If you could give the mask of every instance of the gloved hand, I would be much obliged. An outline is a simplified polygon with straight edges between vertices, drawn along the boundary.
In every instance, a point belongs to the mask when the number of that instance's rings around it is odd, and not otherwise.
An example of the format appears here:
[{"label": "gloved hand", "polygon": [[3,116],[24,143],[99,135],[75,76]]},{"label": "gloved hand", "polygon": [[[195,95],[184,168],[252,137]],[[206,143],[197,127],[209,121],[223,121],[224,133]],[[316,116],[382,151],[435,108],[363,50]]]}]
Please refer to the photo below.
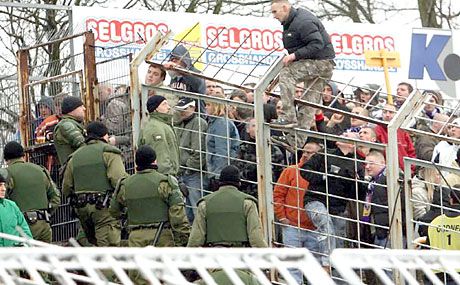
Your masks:
[{"label": "gloved hand", "polygon": [[186,184],[182,182],[179,182],[179,186],[180,190],[182,193],[184,197],[188,197],[189,193],[189,192],[188,188]]}]

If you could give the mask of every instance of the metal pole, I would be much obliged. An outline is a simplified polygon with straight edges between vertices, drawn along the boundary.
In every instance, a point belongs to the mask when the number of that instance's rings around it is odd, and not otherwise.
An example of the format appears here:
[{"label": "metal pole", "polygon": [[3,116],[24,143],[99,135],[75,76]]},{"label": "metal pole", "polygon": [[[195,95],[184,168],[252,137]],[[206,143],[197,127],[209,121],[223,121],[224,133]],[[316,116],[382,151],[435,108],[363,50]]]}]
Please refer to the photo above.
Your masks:
[{"label": "metal pole", "polygon": [[[69,45],[70,51],[70,67],[72,71],[76,69],[75,60],[75,54],[74,41],[72,40],[70,40],[70,47]],[[69,27],[70,35],[74,34],[73,33],[73,10],[69,9],[67,12],[69,19]],[[74,75],[72,75],[72,82],[73,80],[72,87],[72,94],[76,94],[77,90],[78,90],[76,84],[76,78],[78,78]]]},{"label": "metal pole", "polygon": [[[398,195],[399,187],[398,179],[399,175],[398,145],[397,132],[399,128],[407,116],[409,116],[421,97],[421,93],[417,91],[413,91],[393,119],[387,126],[388,132],[388,141],[386,154],[387,164],[387,182],[388,206],[390,223],[390,235],[391,247],[394,249],[403,249],[403,242],[401,204],[400,196]],[[396,284],[403,284],[403,278],[396,269],[394,272],[394,276]],[[393,214],[394,212],[394,217],[391,221]]]},{"label": "metal pole", "polygon": [[272,242],[272,232],[269,227],[273,224],[272,197],[272,190],[271,151],[269,143],[270,134],[270,130],[268,126],[264,124],[263,101],[263,95],[269,84],[279,73],[282,67],[282,62],[280,57],[265,74],[263,78],[257,84],[254,91],[254,99],[256,128],[256,143],[258,187],[259,211],[262,222],[262,224],[266,240],[270,246]]}]

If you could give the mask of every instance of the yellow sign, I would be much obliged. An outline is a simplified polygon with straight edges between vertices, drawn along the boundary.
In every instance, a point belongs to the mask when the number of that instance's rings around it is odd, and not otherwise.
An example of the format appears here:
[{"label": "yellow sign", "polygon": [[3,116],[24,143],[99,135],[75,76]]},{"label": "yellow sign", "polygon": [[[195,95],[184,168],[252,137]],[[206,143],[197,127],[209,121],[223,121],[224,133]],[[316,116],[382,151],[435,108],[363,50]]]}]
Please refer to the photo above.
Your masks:
[{"label": "yellow sign", "polygon": [[399,52],[394,52],[396,51],[391,52],[384,50],[377,51],[369,50],[364,52],[365,56],[366,65],[373,67],[384,67],[384,65],[383,61],[386,60],[387,66],[388,67],[400,67],[400,57]]},{"label": "yellow sign", "polygon": [[[185,29],[181,32],[176,34],[174,38],[174,46],[180,42],[184,44],[184,45],[188,50],[192,59],[192,63],[200,56],[202,52],[201,41],[201,26],[199,22],[194,25]],[[202,70],[204,66],[203,62],[203,58],[197,61],[194,65],[197,69]]]},{"label": "yellow sign", "polygon": [[373,67],[383,67],[386,85],[387,93],[387,101],[389,104],[393,104],[393,98],[391,95],[391,88],[390,84],[388,68],[391,67],[400,67],[400,57],[398,52],[390,52],[384,49],[378,51],[368,50],[364,52],[366,65]]}]

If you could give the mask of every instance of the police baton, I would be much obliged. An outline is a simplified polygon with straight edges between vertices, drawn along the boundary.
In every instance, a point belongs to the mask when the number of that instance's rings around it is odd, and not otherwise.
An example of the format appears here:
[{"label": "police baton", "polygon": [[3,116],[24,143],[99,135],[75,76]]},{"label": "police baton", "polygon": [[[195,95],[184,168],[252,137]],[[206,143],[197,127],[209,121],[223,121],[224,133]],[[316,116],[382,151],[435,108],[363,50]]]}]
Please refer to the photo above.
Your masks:
[{"label": "police baton", "polygon": [[163,220],[159,225],[155,234],[152,244],[154,246],[158,245],[157,244],[162,231],[165,223]]}]

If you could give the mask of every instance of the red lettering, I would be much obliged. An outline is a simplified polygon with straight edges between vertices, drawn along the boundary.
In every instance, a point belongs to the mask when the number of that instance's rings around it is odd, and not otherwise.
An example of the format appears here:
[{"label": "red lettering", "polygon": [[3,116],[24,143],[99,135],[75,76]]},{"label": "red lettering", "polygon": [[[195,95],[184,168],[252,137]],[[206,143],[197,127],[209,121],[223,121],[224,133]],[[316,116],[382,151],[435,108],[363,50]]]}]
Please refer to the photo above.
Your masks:
[{"label": "red lettering", "polygon": [[234,27],[229,28],[221,26],[208,26],[206,29],[206,42],[210,48],[226,48],[248,50],[258,50],[271,51],[273,50],[282,51],[282,31],[278,30],[267,30],[253,29]]},{"label": "red lettering", "polygon": [[87,30],[92,30],[95,36],[95,41],[117,43],[122,42],[127,43],[136,42],[142,39],[148,41],[153,38],[156,33],[159,32],[165,33],[170,29],[166,23],[139,22],[99,19],[86,19],[86,26]]},{"label": "red lettering", "polygon": [[385,49],[389,51],[393,51],[395,50],[393,37],[389,36],[384,36],[380,35],[374,36],[375,35],[343,34],[334,33],[330,35],[332,44],[337,55],[341,54],[350,55],[361,55],[367,50],[376,50]]}]

